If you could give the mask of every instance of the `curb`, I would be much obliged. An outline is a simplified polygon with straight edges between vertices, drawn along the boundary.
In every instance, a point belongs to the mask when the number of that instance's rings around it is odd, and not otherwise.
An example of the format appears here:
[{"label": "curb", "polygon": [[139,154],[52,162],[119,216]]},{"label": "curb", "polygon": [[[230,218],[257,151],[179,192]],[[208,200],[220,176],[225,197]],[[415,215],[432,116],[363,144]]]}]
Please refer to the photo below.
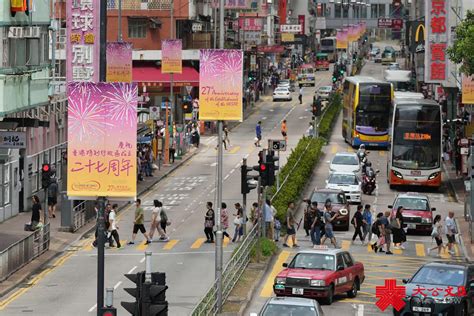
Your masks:
[{"label": "curb", "polygon": [[456,191],[452,182],[452,180],[449,176],[448,172],[447,171],[447,167],[445,162],[443,160],[442,165],[442,171],[446,176],[447,177],[450,189],[454,194],[456,201],[457,202],[461,201],[460,200],[457,192]]},{"label": "curb", "polygon": [[[71,242],[66,245],[63,250],[60,251],[31,272],[27,274],[16,283],[0,293],[0,298],[5,296],[23,283],[28,279],[46,269],[50,265],[52,261],[62,256],[68,249],[71,245],[77,242],[85,236],[95,230],[95,224],[89,229],[88,229],[82,233],[75,239]],[[186,157],[186,158],[169,170],[162,176],[155,181],[149,186],[138,193],[137,196],[140,196],[149,191],[153,187],[161,181],[168,177],[172,173],[186,162],[195,156],[201,150],[195,150]],[[129,205],[129,203],[127,203],[118,209],[119,213]],[[27,265],[24,266],[27,267]]]},{"label": "curb", "polygon": [[[464,234],[458,234],[459,238],[459,242],[460,246],[465,258],[466,262],[470,262],[471,260],[471,259],[467,251],[467,249],[464,242],[463,235]],[[455,220],[455,224],[458,228],[459,227],[457,218],[453,220]]]}]

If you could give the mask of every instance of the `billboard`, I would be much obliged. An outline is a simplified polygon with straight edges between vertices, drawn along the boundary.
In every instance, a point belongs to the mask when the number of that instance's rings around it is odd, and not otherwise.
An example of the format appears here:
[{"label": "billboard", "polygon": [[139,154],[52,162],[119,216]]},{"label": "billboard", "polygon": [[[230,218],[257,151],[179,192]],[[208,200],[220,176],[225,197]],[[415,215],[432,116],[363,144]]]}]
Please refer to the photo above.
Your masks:
[{"label": "billboard", "polygon": [[99,48],[100,38],[99,31],[100,1],[83,1],[67,0],[66,5],[66,27],[67,31],[66,56],[66,81],[86,81],[99,82]]},{"label": "billboard", "polygon": [[110,197],[123,197],[132,198],[136,196],[137,173],[137,99],[138,91],[136,83],[114,83],[68,82],[68,108],[67,189],[68,196],[75,197],[93,198],[101,196]]},{"label": "billboard", "polygon": [[177,73],[182,74],[182,43],[181,39],[169,39],[167,40],[162,40],[162,73]]},{"label": "billboard", "polygon": [[132,82],[132,43],[120,42],[108,42],[106,54],[107,54],[106,77],[107,82]]},{"label": "billboard", "polygon": [[227,120],[242,121],[243,117],[242,95],[243,77],[243,52],[239,50],[211,49],[202,49],[200,52],[200,66],[199,77],[200,75],[199,99],[200,103],[199,116],[200,120]]},{"label": "billboard", "polygon": [[450,30],[449,25],[449,12],[451,9],[447,0],[427,0],[425,5],[426,33],[425,58],[425,83],[443,83],[448,80],[448,59],[446,55],[446,49],[449,45],[449,34]]},{"label": "billboard", "polygon": [[464,75],[462,77],[462,103],[465,104],[474,104],[474,82],[471,75],[468,77]]},{"label": "billboard", "polygon": [[[224,8],[227,9],[245,9],[249,8],[249,1],[247,0],[224,0]],[[210,0],[212,1],[211,4],[212,8],[219,8],[219,4],[220,0]]]},{"label": "billboard", "polygon": [[348,47],[348,40],[347,35],[348,37],[347,30],[342,29],[344,30],[337,30],[336,39],[336,49],[347,49]]}]

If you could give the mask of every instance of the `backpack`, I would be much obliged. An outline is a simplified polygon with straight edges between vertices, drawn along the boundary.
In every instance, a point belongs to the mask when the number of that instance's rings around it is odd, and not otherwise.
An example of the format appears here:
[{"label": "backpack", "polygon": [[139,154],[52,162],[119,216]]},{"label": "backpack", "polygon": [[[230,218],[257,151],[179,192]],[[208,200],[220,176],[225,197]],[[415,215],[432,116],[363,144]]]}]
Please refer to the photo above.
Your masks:
[{"label": "backpack", "polygon": [[279,220],[277,218],[274,223],[274,229],[279,230],[281,229],[281,224]]},{"label": "backpack", "polygon": [[378,225],[379,225],[379,221],[378,220],[376,221],[372,224],[371,231],[373,234],[377,235],[379,234],[379,230]]}]

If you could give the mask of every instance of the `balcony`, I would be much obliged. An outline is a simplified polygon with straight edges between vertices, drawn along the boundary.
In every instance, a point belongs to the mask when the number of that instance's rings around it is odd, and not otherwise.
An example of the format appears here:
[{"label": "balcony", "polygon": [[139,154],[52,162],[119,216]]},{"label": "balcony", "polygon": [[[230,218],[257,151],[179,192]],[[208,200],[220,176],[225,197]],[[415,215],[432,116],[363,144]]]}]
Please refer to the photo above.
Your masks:
[{"label": "balcony", "polygon": [[[167,11],[171,10],[172,6],[172,0],[122,0],[122,10],[156,10]],[[107,8],[110,10],[118,10],[119,0],[107,0]]]}]

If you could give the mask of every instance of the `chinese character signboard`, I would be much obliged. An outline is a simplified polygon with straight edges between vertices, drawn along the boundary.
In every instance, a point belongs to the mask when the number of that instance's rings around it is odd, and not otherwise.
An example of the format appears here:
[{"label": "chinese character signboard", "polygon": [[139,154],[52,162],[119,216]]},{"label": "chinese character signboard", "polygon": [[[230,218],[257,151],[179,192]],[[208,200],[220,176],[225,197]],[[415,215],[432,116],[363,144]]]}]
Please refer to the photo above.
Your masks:
[{"label": "chinese character signboard", "polygon": [[66,4],[67,16],[67,22],[66,67],[66,77],[67,81],[88,81],[99,82],[99,45],[100,41],[99,34],[99,29],[100,1],[94,0],[67,0]]},{"label": "chinese character signboard", "polygon": [[162,41],[162,73],[177,73],[182,74],[182,41],[179,39],[169,39]]},{"label": "chinese character signboard", "polygon": [[305,21],[306,15],[302,14],[304,15],[298,15],[298,22],[301,26],[302,30],[301,30],[300,34],[305,34]]},{"label": "chinese character signboard", "polygon": [[137,99],[138,91],[136,83],[106,83],[68,82],[68,90],[68,171],[67,186],[68,196],[75,197],[95,197],[99,196],[114,197],[136,197],[137,158],[136,154],[137,134]]},{"label": "chinese character signboard", "polygon": [[462,103],[465,104],[474,104],[474,82],[471,75],[469,78],[463,75],[462,80]]},{"label": "chinese character signboard", "polygon": [[26,148],[26,132],[18,132],[0,131],[0,148],[8,148],[10,149],[15,148],[17,149],[22,148]]},{"label": "chinese character signboard", "polygon": [[280,32],[283,33],[301,33],[302,31],[302,25],[298,24],[284,24],[280,25]]},{"label": "chinese character signboard", "polygon": [[426,8],[425,13],[427,35],[425,49],[425,82],[430,83],[443,83],[448,80],[448,59],[446,55],[446,49],[449,45],[449,30],[448,26],[449,22],[449,12],[450,8],[448,4],[448,0],[428,0],[425,5]]},{"label": "chinese character signboard", "polygon": [[295,38],[295,35],[291,33],[281,33],[281,41],[284,42],[294,42]]},{"label": "chinese character signboard", "polygon": [[242,103],[243,53],[239,50],[233,50],[205,49],[200,51],[200,86],[199,99],[200,103],[199,116],[201,120],[227,120],[242,121],[243,111]]},{"label": "chinese character signboard", "polygon": [[[245,9],[249,7],[248,0],[224,0],[224,8],[227,9]],[[219,4],[220,0],[212,0],[211,4],[213,8],[219,8]]]},{"label": "chinese character signboard", "polygon": [[107,82],[132,82],[132,44],[124,42],[108,42],[107,45],[107,57],[106,74],[106,78]]},{"label": "chinese character signboard", "polygon": [[263,26],[262,19],[263,18],[251,17],[241,17],[238,22],[239,24],[239,28],[240,30],[249,31],[261,31]]}]

